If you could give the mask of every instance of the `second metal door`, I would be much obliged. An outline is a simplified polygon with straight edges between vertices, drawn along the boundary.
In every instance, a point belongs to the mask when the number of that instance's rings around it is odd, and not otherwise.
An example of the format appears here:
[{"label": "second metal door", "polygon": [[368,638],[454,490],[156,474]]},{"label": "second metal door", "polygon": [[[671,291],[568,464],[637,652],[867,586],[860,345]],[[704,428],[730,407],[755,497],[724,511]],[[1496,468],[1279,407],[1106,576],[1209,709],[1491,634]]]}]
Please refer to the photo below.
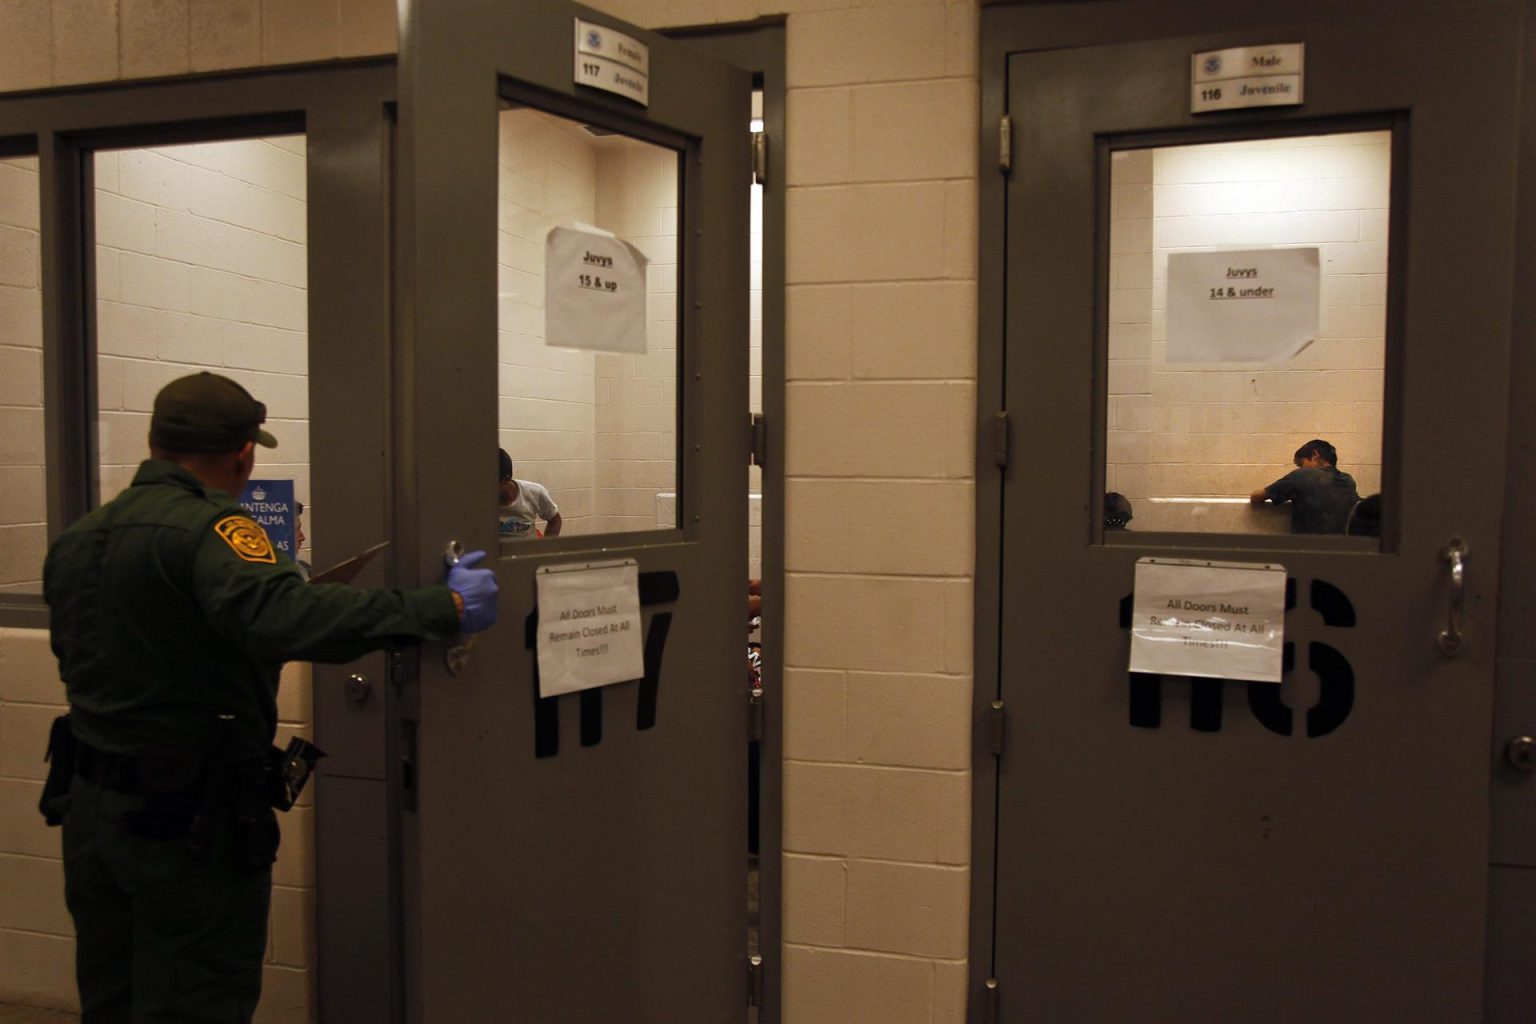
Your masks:
[{"label": "second metal door", "polygon": [[[1007,85],[1016,159],[1007,187],[1006,407],[1013,421],[1012,456],[1004,477],[998,696],[1008,723],[996,781],[995,938],[992,963],[1002,1021],[1476,1021],[1480,1013],[1488,841],[1487,791],[1504,427],[1513,241],[1517,4],[1489,4],[1448,13],[1331,20],[1200,37],[1012,55]],[[1266,537],[1104,530],[1106,335],[1110,330],[1110,174],[1116,157],[1150,149],[1364,129],[1391,136],[1392,186],[1382,474],[1387,518],[1380,550],[1344,538]],[[1286,686],[1165,678],[1151,691],[1127,673],[1127,609],[1138,556],[1283,563],[1293,587],[1285,636],[1291,651]],[[1306,43],[1307,101],[1302,108],[1197,116],[1189,114],[1191,53],[1283,41]],[[1466,592],[1470,642],[1454,659],[1436,647],[1453,593],[1441,549],[1456,535],[1474,551]],[[1282,474],[1255,467],[1254,487]],[[1137,519],[1151,519],[1151,500],[1136,503]],[[1173,443],[1154,427],[1151,448]]]}]

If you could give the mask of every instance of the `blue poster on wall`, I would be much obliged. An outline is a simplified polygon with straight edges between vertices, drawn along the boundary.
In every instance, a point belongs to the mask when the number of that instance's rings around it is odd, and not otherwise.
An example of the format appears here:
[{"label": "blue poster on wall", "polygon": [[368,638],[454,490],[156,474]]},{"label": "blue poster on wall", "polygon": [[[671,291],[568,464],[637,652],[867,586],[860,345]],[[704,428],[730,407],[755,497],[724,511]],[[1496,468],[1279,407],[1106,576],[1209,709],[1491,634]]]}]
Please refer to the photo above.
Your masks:
[{"label": "blue poster on wall", "polygon": [[251,479],[239,500],[254,521],[263,527],[275,548],[292,559],[296,559],[294,482],[290,479],[284,480],[273,479],[261,480]]}]

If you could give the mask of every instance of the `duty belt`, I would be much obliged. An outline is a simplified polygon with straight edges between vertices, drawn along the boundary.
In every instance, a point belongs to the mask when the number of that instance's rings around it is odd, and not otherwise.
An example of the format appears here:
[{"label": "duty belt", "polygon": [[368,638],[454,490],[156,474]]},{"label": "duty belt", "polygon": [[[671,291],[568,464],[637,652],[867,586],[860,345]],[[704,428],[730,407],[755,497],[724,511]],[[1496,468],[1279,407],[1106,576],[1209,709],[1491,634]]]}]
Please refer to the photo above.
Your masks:
[{"label": "duty belt", "polygon": [[116,754],[99,750],[77,739],[75,752],[76,762],[76,774],[83,778],[119,792],[132,793],[136,791],[138,779],[138,758],[132,755]]}]

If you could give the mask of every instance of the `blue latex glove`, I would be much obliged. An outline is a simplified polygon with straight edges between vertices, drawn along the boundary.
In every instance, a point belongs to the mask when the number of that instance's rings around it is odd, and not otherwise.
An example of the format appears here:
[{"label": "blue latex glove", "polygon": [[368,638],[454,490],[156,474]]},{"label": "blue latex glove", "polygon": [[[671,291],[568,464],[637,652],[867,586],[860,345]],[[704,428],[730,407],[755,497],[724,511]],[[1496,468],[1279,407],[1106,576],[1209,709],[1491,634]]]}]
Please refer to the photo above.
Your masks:
[{"label": "blue latex glove", "polygon": [[486,552],[482,550],[467,553],[448,569],[446,584],[459,595],[464,605],[460,628],[467,634],[487,629],[496,622],[498,587],[494,573],[489,569],[478,569],[472,567],[485,558]]}]

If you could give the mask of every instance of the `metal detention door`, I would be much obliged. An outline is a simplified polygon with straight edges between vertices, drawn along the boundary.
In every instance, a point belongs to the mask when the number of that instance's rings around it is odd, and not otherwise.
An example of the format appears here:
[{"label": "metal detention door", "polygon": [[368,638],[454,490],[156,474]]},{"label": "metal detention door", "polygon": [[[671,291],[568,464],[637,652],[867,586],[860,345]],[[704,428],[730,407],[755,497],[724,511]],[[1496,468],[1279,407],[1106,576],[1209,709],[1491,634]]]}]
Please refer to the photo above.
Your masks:
[{"label": "metal detention door", "polygon": [[[747,519],[749,75],[672,41],[566,2],[408,5],[401,38],[398,301],[402,535],[424,580],[441,578],[445,543],[488,549],[501,587],[500,624],[477,638],[460,673],[449,672],[441,648],[424,650],[399,727],[408,1020],[431,1022],[653,1022],[744,1020],[748,998],[746,894],[746,763],[749,710],[743,680]],[[594,690],[541,698],[536,671],[539,569],[636,561],[645,675]],[[646,290],[648,326],[637,354],[589,353],[590,335],[557,334],[538,275],[552,228],[585,233],[594,248],[642,248],[650,262],[637,284],[616,280],[596,255],[581,288]],[[499,445],[558,499],[566,530],[557,538],[498,541],[493,457]],[[672,197],[638,218],[638,196],[663,181]],[[617,74],[624,96],[576,81],[612,83]]]},{"label": "metal detention door", "polygon": [[[1375,18],[1318,12],[1314,21],[1214,32],[1240,16],[1193,17],[1216,5],[1162,4],[1174,27],[1145,25],[1145,39],[1181,30],[1212,35],[1011,53],[1005,60],[1012,167],[1006,178],[1005,438],[997,693],[1004,730],[996,777],[995,913],[990,978],[977,966],[975,1020],[990,1000],[1001,1022],[1466,1022],[1480,1020],[1487,888],[1489,756],[1514,233],[1519,6],[1401,4]],[[1288,577],[1283,684],[1128,673],[1130,602],[1138,557],[1282,564]],[[1320,253],[1321,323],[1309,350],[1270,362],[1175,362],[1172,294],[1178,253],[1294,249]],[[1248,494],[1287,473],[1297,445],[1331,435],[1365,495],[1381,493],[1381,537],[1288,535],[1279,511],[1249,508]],[[1192,56],[1225,48],[1304,43],[1305,103],[1192,115]],[[1114,490],[1135,506],[1128,531],[1105,527],[1105,494]],[[1096,28],[1077,25],[1076,40],[1128,38],[1109,12]],[[1456,537],[1467,550],[1463,593],[1445,551]],[[1463,649],[1440,643],[1461,596]]]}]

